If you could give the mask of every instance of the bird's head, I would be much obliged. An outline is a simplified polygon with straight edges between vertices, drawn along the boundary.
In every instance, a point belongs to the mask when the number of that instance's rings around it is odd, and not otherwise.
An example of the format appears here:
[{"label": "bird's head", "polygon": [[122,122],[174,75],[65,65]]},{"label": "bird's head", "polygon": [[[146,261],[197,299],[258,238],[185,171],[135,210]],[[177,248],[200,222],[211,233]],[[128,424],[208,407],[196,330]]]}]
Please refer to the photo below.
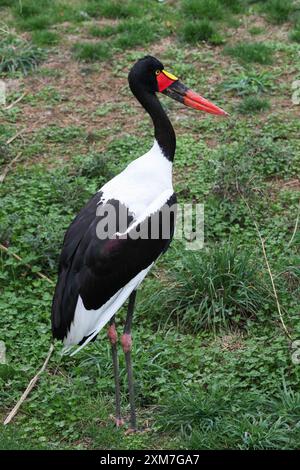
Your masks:
[{"label": "bird's head", "polygon": [[195,109],[204,111],[211,114],[220,115],[228,115],[228,113],[193,91],[180,82],[178,78],[165,70],[163,65],[157,58],[150,56],[146,56],[136,62],[130,71],[128,77],[130,88],[135,95],[138,89],[141,92],[148,92],[153,94],[157,92],[160,92],[181,103],[187,106]]}]

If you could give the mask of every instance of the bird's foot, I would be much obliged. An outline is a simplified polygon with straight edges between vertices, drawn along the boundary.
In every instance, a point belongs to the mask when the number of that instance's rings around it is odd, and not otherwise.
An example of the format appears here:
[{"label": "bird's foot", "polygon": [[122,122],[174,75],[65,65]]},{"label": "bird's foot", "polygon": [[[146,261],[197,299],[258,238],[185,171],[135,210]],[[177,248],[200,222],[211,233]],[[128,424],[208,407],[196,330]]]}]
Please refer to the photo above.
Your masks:
[{"label": "bird's foot", "polygon": [[112,415],[110,417],[113,421],[114,422],[116,427],[122,427],[125,423],[125,421],[120,417],[116,417]]},{"label": "bird's foot", "polygon": [[136,428],[129,428],[125,431],[125,435],[129,435],[134,434],[139,432],[140,431]]},{"label": "bird's foot", "polygon": [[136,434],[136,433],[143,434],[151,431],[149,427],[139,428],[134,428],[130,427],[125,431],[125,435],[129,435]]}]

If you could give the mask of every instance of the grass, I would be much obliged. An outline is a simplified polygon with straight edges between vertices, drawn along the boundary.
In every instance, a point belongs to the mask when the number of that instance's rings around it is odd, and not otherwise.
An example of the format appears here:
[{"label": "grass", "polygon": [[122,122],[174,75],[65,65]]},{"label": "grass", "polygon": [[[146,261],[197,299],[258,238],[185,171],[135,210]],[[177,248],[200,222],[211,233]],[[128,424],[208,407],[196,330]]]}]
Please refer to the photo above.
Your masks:
[{"label": "grass", "polygon": [[219,20],[223,18],[224,14],[224,9],[221,3],[217,0],[207,0],[209,1],[201,0],[184,0],[182,3],[183,13],[188,16],[198,20],[200,19]]},{"label": "grass", "polygon": [[13,9],[19,29],[32,31],[35,30],[42,30],[50,26],[68,21],[72,21],[79,22],[85,20],[85,15],[81,15],[79,11],[70,4],[70,2],[62,2],[59,0],[52,0],[54,1],[45,0],[41,2],[35,2],[32,0],[22,0],[22,2],[15,2]]},{"label": "grass", "polygon": [[12,73],[20,71],[25,74],[36,68],[39,63],[45,58],[45,54],[43,50],[9,33],[4,33],[0,39],[0,54],[1,58],[0,67],[0,72],[5,73]]},{"label": "grass", "polygon": [[42,47],[45,46],[52,46],[58,44],[59,40],[59,35],[55,32],[53,31],[43,30],[41,31],[34,31],[32,34],[32,41],[37,45]]},{"label": "grass", "polygon": [[269,65],[273,63],[273,51],[272,47],[267,45],[263,43],[251,43],[241,42],[233,46],[226,46],[224,50],[225,54],[230,56],[245,64],[250,63],[257,63],[263,65]]},{"label": "grass", "polygon": [[268,100],[264,98],[262,98],[255,96],[248,96],[243,99],[243,100],[239,105],[238,110],[243,114],[248,114],[260,112],[268,110],[270,108],[270,104]]},{"label": "grass", "polygon": [[254,36],[262,34],[264,30],[263,28],[256,26],[254,26],[249,29],[250,34]]},{"label": "grass", "polygon": [[300,25],[297,27],[296,25],[295,30],[294,28],[290,34],[290,39],[295,42],[300,43]]},{"label": "grass", "polygon": [[[133,62],[145,54],[154,54],[188,86],[231,113],[227,120],[185,108],[165,97],[160,97],[177,132],[177,147],[174,168],[174,185],[180,203],[204,203],[205,249],[193,252],[186,249],[185,241],[175,240],[144,281],[139,291],[133,325],[133,350],[139,424],[150,428],[150,432],[128,435],[114,427],[109,415],[113,413],[113,377],[110,349],[104,330],[97,340],[74,357],[61,357],[59,343],[45,373],[8,428],[0,425],[0,448],[7,449],[283,449],[299,448],[299,366],[292,361],[298,350],[291,346],[281,327],[254,220],[263,237],[284,320],[294,341],[299,338],[299,263],[297,221],[299,212],[300,124],[296,105],[291,113],[291,82],[297,79],[298,47],[290,42],[298,28],[296,10],[289,13],[284,27],[271,19],[281,2],[203,1],[102,0],[50,1],[0,1],[3,30],[0,39],[2,77],[8,83],[6,100],[11,109],[0,109],[0,175],[17,155],[22,155],[11,166],[1,186],[0,240],[10,252],[0,252],[0,341],[6,342],[7,364],[0,364],[0,416],[8,414],[44,360],[51,340],[49,315],[54,287],[36,274],[40,270],[55,282],[58,257],[66,227],[93,193],[134,159],[146,152],[152,144],[153,133],[150,121],[128,91],[126,76]],[[119,350],[123,411],[129,417],[125,359]],[[260,28],[258,42],[247,42],[245,35],[268,19],[268,43],[263,42],[264,30]],[[117,325],[120,334],[126,308],[118,312]],[[262,103],[272,102],[272,108],[258,111]],[[7,145],[7,141],[25,128],[25,132]],[[23,261],[17,261],[10,253],[19,255]]]},{"label": "grass", "polygon": [[267,92],[271,90],[273,86],[273,81],[274,77],[270,74],[265,72],[258,72],[249,70],[224,81],[219,87],[227,92],[231,92],[237,95],[237,96],[241,96],[258,93],[263,93]]},{"label": "grass", "polygon": [[277,24],[281,24],[289,20],[291,14],[294,10],[294,2],[291,0],[269,0],[263,4],[263,10],[266,14],[266,18],[272,23]]},{"label": "grass", "polygon": [[[149,304],[146,308],[150,308],[150,304],[157,304],[159,308],[157,321],[159,321],[160,311],[169,312],[169,317],[185,331],[198,332],[206,328],[216,330],[231,325],[240,325],[248,318],[255,317],[258,311],[262,310],[265,301],[270,295],[261,276],[261,269],[246,250],[225,245],[212,250],[208,249],[200,253],[186,252],[182,256],[179,250],[174,257],[177,261],[172,264],[168,272],[169,278],[169,285],[153,297],[149,297]],[[189,279],[188,285],[185,279]]]},{"label": "grass", "polygon": [[222,44],[223,40],[221,36],[217,32],[215,27],[210,21],[206,20],[198,20],[192,21],[185,22],[182,31],[182,39],[187,42],[192,44],[196,44],[200,41],[206,41],[214,45]]},{"label": "grass", "polygon": [[[143,6],[148,2],[141,2],[137,3],[131,0],[125,0],[120,3],[119,1],[115,0],[91,0],[87,6],[86,10],[89,15],[96,17],[102,16],[108,18],[117,19],[130,18],[139,16],[143,14]],[[147,7],[150,3],[149,1]]]},{"label": "grass", "polygon": [[130,20],[125,20],[115,26],[110,26],[100,27],[93,25],[89,30],[89,32],[93,37],[110,38],[110,46],[119,49],[128,49],[137,46],[147,45],[157,39],[161,39],[166,35],[167,31],[160,27],[154,26],[150,23],[144,21],[128,19]]},{"label": "grass", "polygon": [[93,43],[89,43],[76,43],[73,47],[73,53],[75,58],[87,62],[104,61],[111,57],[112,53],[111,48],[110,50],[109,44],[101,42]]},{"label": "grass", "polygon": [[[191,449],[238,449],[242,450],[283,449],[293,449],[297,447],[299,417],[299,404],[300,396],[288,390],[283,390],[277,399],[263,399],[259,393],[251,392],[246,395],[233,391],[223,390],[215,386],[210,388],[210,393],[202,391],[192,395],[187,391],[185,397],[182,393],[166,405],[165,412],[162,422],[163,428],[181,431],[186,448]],[[178,409],[182,410],[178,416]]]}]

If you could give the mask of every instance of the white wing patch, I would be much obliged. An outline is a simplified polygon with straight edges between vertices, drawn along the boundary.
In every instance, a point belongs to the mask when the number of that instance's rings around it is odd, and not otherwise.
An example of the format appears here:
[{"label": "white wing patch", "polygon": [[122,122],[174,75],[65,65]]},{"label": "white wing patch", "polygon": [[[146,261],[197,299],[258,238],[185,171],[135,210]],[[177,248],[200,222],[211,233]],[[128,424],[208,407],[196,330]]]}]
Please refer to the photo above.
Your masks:
[{"label": "white wing patch", "polygon": [[73,356],[97,335],[124,303],[132,292],[133,290],[137,288],[153,265],[153,262],[151,265],[136,275],[132,280],[109,299],[106,303],[96,310],[87,310],[84,306],[81,297],[79,296],[76,307],[73,321],[68,334],[64,340],[64,346],[63,353],[67,353],[71,349],[70,346],[78,344],[83,338],[89,336],[84,343],[71,354]]},{"label": "white wing patch", "polygon": [[[133,223],[126,232],[131,230],[149,216],[161,208],[173,194],[172,177],[172,163],[165,157],[156,140],[151,150],[128,165],[124,171],[108,182],[100,189],[102,196],[99,202],[105,204],[109,199],[114,199],[126,206],[135,219]],[[115,294],[103,305],[97,310],[86,310],[80,296],[79,296],[70,330],[64,341],[64,353],[69,352],[73,345],[79,344],[83,337],[88,337],[84,343],[70,355],[75,354],[96,336],[125,302],[133,290],[137,288],[153,265],[153,262],[149,267],[143,270]]]}]

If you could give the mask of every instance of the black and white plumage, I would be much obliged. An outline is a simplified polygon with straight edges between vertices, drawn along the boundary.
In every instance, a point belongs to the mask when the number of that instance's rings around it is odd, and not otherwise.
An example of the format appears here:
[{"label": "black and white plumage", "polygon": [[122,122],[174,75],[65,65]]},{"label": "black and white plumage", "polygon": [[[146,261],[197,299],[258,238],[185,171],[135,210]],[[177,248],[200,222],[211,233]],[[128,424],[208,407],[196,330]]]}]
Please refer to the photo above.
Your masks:
[{"label": "black and white plumage", "polygon": [[132,240],[131,237],[101,240],[97,237],[96,228],[100,218],[96,214],[99,205],[111,204],[120,210],[127,208],[130,215],[128,221],[129,235],[131,226],[147,224],[150,216],[161,210],[165,204],[174,205],[176,198],[172,187],[171,164],[164,156],[156,142],[151,151],[133,162],[120,174],[104,185],[80,212],[67,231],[60,260],[59,277],[53,303],[52,320],[54,337],[64,340],[66,346],[79,344],[84,345],[95,336],[125,302],[131,293],[142,281],[159,255],[168,248],[173,232],[174,220],[171,220],[170,239],[142,239]]},{"label": "black and white plumage", "polygon": [[[174,130],[156,95],[159,91],[188,106],[215,114],[226,114],[223,110],[188,89],[174,76],[165,71],[161,62],[151,56],[147,56],[136,63],[131,70],[128,77],[131,90],[137,99],[152,118],[155,136],[153,147],[146,154],[130,163],[123,171],[108,182],[99,190],[79,213],[66,232],[60,259],[58,279],[53,300],[52,313],[52,331],[55,338],[63,340],[66,347],[77,345],[81,348],[94,339],[101,329],[112,320],[119,309],[129,297],[132,299],[129,318],[126,322],[125,333],[130,335],[131,321],[135,295],[135,291],[149,271],[156,260],[169,246],[174,232],[175,214],[171,212],[169,223],[170,227],[169,236],[163,237],[160,229],[158,238],[130,238],[131,230],[145,227],[151,233],[151,215],[159,215],[160,224],[164,213],[164,208],[172,206],[177,202],[172,183],[172,164],[175,152],[176,142]],[[114,237],[99,238],[97,228],[108,204],[116,208],[117,214],[125,210],[127,214],[125,230],[117,225]],[[122,343],[126,355],[130,348]],[[131,363],[129,359],[128,372],[130,380]],[[117,415],[121,414],[117,403]],[[135,426],[135,417],[131,421]]]}]

